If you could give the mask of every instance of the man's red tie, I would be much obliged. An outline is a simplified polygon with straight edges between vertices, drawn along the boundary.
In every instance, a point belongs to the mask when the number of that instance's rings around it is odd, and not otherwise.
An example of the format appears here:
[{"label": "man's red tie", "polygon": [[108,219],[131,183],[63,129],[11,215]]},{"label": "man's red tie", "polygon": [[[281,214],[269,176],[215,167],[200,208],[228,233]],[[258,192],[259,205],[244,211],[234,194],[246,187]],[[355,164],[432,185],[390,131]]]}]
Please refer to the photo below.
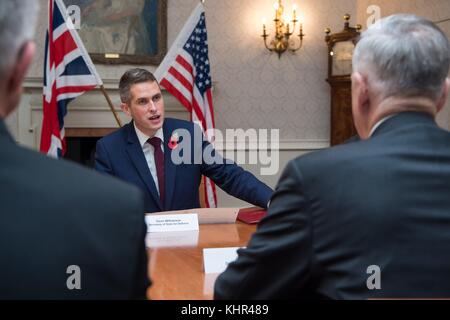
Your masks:
[{"label": "man's red tie", "polygon": [[161,139],[157,137],[153,137],[148,140],[148,141],[154,148],[154,156],[157,173],[158,182],[160,198],[163,206],[164,208],[165,191],[164,168],[164,154],[161,148]]}]

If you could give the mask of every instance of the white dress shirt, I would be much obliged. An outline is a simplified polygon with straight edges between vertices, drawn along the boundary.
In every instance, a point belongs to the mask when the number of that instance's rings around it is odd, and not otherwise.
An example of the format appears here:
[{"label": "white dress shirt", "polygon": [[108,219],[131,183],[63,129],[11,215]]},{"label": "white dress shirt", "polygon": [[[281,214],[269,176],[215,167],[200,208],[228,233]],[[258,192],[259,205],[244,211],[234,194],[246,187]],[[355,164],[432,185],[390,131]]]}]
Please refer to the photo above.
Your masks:
[{"label": "white dress shirt", "polygon": [[395,116],[396,115],[398,114],[396,113],[394,114],[392,114],[385,117],[378,121],[372,128],[370,132],[369,137],[371,137],[378,127],[383,123],[389,119]]},{"label": "white dress shirt", "polygon": [[[148,166],[151,174],[155,183],[156,188],[159,195],[159,186],[156,167],[154,156],[154,148],[149,142],[148,144],[148,139],[153,138],[148,136],[141,131],[136,127],[135,123],[133,123],[140,145],[142,149]],[[154,136],[160,138],[162,142],[160,147],[164,153],[164,137],[162,128],[160,128],[155,134]]]}]

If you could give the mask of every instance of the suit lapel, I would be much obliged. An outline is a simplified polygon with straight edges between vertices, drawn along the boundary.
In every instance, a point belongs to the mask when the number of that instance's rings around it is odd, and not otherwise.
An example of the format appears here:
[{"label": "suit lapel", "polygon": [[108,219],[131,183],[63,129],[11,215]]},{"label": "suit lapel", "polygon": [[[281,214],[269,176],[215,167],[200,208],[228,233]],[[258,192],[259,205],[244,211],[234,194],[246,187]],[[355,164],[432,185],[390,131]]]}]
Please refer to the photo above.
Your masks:
[{"label": "suit lapel", "polygon": [[10,142],[14,142],[14,140],[10,134],[3,120],[1,118],[0,120],[0,137],[4,137],[10,141]]},{"label": "suit lapel", "polygon": [[132,162],[151,195],[154,201],[158,206],[160,210],[163,210],[159,195],[156,188],[155,183],[153,179],[147,164],[145,157],[134,129],[133,122],[130,122],[127,126],[127,143],[126,150]]},{"label": "suit lapel", "polygon": [[171,154],[172,150],[168,146],[174,130],[176,129],[170,124],[170,120],[166,119],[163,126],[164,140],[164,154],[165,172],[164,177],[165,175],[165,187],[166,191],[165,200],[165,206],[166,210],[169,210],[173,207],[171,206],[174,194],[176,172],[177,166],[171,161]]}]

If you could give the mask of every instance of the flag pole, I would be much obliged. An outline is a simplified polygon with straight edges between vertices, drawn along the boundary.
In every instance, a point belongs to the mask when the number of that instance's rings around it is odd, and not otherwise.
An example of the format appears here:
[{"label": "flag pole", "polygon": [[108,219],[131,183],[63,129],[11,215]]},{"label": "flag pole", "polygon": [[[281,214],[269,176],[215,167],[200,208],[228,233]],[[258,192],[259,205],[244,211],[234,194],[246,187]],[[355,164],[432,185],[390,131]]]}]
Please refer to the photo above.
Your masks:
[{"label": "flag pole", "polygon": [[103,85],[101,85],[100,88],[107,101],[110,108],[112,112],[119,127],[123,127],[122,126],[121,122],[113,105]]}]

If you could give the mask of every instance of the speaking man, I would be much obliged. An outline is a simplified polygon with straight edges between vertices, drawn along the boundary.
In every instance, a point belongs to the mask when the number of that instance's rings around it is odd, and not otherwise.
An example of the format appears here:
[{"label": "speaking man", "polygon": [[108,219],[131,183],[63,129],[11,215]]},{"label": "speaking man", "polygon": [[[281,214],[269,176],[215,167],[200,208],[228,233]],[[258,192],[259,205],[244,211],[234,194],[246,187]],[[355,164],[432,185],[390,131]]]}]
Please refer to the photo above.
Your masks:
[{"label": "speaking man", "polygon": [[[211,144],[203,139],[200,127],[184,120],[165,118],[163,97],[158,83],[151,72],[137,68],[129,70],[121,77],[119,85],[122,110],[133,120],[117,131],[99,140],[96,149],[95,167],[98,171],[108,173],[138,186],[145,193],[145,209],[147,213],[171,210],[191,209],[199,207],[199,187],[202,175],[209,177],[220,187],[229,194],[260,207],[266,208],[272,193],[271,189],[248,172],[235,164],[225,160],[213,149]],[[180,152],[176,149],[177,143],[186,145],[186,141],[181,141],[182,138],[189,139],[188,148],[182,151],[191,154],[181,164],[173,160],[173,152]]]}]

